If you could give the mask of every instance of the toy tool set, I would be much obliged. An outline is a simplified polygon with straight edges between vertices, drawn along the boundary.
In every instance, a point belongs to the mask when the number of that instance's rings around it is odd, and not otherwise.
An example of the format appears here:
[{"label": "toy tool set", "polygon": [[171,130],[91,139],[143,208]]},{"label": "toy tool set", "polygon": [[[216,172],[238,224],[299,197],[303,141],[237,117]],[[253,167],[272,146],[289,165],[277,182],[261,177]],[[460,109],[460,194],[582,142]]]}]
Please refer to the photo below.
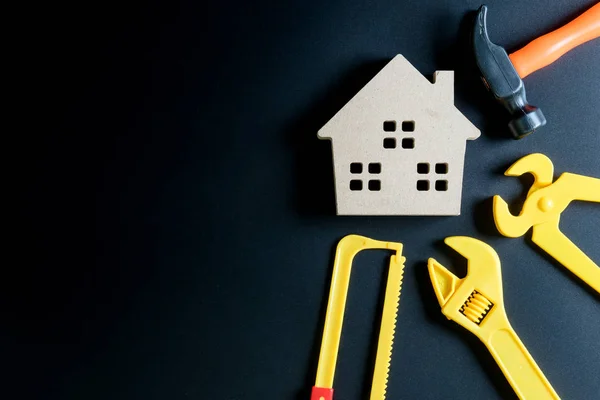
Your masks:
[{"label": "toy tool set", "polygon": [[[427,80],[403,56],[397,55],[318,132],[318,138],[332,141],[337,215],[460,215],[464,159],[467,141],[478,139],[480,132],[454,105],[453,71],[437,71],[432,82]],[[500,258],[493,248],[479,240],[463,236],[445,238],[446,244],[468,260],[467,274],[462,280],[433,258],[428,259],[429,277],[442,312],[446,317],[473,334],[484,344],[518,397],[523,400],[556,400],[559,396],[509,322],[504,305]],[[503,236],[514,238],[523,236],[531,229],[533,242],[576,276],[581,282],[600,294],[600,267],[558,228],[561,214],[573,200],[600,203],[600,179],[566,172],[555,179],[553,163],[546,155],[536,153],[520,158],[504,174],[508,176],[533,175],[534,180],[519,214],[514,216],[500,195],[493,196],[493,219],[498,230]],[[487,7],[481,6],[473,23],[472,46],[482,79],[488,90],[512,114],[509,128],[514,138],[520,139],[546,124],[546,118],[538,108],[528,103],[522,79],[553,62],[573,48],[600,36],[600,2],[566,25],[537,39],[510,55],[501,47],[490,41],[487,29]],[[391,253],[370,396],[371,400],[385,400],[390,371],[390,363],[405,260],[401,243],[380,241],[357,235],[349,235],[340,240],[336,251],[315,385],[312,389],[311,400],[332,400],[334,395],[333,383],[353,259],[361,250],[384,249]]]}]

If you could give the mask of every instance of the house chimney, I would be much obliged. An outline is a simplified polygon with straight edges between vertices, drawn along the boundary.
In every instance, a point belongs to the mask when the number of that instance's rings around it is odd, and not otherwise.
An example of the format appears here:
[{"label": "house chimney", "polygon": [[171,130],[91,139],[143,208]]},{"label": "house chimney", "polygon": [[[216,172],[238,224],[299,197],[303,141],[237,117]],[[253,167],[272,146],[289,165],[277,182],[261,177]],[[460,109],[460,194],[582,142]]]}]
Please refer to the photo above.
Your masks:
[{"label": "house chimney", "polygon": [[443,100],[448,101],[452,104],[454,104],[454,71],[436,71],[433,76],[433,79],[435,90]]}]

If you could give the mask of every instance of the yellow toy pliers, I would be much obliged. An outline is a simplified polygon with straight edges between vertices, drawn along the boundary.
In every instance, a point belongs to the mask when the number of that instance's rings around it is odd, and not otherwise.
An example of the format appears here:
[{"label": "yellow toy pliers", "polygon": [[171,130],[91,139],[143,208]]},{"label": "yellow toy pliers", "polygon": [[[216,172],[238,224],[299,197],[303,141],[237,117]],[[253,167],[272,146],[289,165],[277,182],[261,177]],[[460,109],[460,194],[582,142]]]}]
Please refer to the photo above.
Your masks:
[{"label": "yellow toy pliers", "polygon": [[503,300],[500,260],[496,252],[488,245],[478,240],[467,237],[448,237],[444,242],[468,260],[468,269],[466,278],[460,279],[431,257],[428,262],[429,273],[435,293],[442,308],[442,313],[449,319],[454,321],[478,337],[486,346],[519,398],[523,400],[557,400],[558,396],[509,323],[504,307]]},{"label": "yellow toy pliers", "polygon": [[581,250],[560,231],[559,226],[560,214],[564,211],[571,201],[578,200],[594,202],[600,202],[600,179],[569,173],[563,173],[557,180],[553,182],[554,169],[551,160],[543,154],[536,153],[525,156],[512,165],[504,174],[508,176],[519,176],[530,172],[535,179],[519,216],[515,216],[510,213],[507,203],[498,195],[494,196],[493,211],[496,226],[502,235],[509,237],[520,237],[533,227],[532,241],[594,289],[600,294],[600,268]]}]

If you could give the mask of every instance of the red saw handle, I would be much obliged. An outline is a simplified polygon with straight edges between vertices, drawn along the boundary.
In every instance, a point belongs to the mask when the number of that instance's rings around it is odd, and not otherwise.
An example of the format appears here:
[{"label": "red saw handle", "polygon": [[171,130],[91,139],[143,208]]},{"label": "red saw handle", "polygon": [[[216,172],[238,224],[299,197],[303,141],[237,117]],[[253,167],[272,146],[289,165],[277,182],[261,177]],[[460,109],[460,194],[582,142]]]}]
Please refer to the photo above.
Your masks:
[{"label": "red saw handle", "polygon": [[310,400],[333,400],[333,395],[334,389],[330,388],[325,388],[314,386],[313,386]]},{"label": "red saw handle", "polygon": [[516,70],[521,78],[524,78],[531,73],[536,71],[552,63],[567,52],[580,45],[593,39],[600,37],[600,2],[566,25],[534,40],[521,49],[513,53],[509,56]]}]

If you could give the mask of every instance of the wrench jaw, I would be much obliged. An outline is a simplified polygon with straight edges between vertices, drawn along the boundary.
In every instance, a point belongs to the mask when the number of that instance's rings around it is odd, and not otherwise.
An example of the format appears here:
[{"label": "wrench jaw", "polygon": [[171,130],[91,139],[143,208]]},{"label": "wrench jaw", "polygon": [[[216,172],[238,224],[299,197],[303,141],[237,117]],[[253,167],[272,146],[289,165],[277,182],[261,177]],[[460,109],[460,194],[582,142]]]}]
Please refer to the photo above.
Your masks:
[{"label": "wrench jaw", "polygon": [[428,261],[428,268],[430,277],[436,296],[441,307],[443,308],[456,291],[462,282],[462,280],[457,277],[441,264],[431,257]]},{"label": "wrench jaw", "polygon": [[[474,239],[465,237],[451,237],[444,240],[448,245],[467,258],[468,262],[468,269],[466,278],[460,279],[433,258],[429,259],[428,268],[433,287],[442,309],[442,313],[449,319],[454,321],[478,337],[485,342],[493,332],[492,328],[508,320],[504,310],[500,269],[500,262],[496,253],[491,247],[484,243]],[[495,323],[489,322],[496,319]]]}]

